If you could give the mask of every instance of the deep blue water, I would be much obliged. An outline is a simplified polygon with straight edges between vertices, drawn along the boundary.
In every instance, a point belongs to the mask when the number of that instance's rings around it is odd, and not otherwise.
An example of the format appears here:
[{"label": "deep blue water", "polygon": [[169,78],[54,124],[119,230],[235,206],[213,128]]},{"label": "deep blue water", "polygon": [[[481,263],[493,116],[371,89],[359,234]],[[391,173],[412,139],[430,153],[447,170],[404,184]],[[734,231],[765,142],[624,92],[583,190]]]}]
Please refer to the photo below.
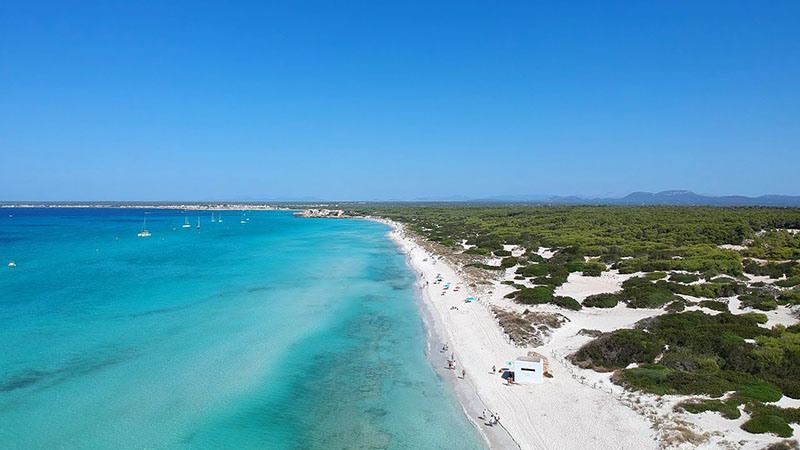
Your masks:
[{"label": "deep blue water", "polygon": [[[448,389],[437,377],[425,358],[425,332],[417,308],[413,278],[382,224],[356,220],[294,219],[289,212],[224,212],[223,223],[211,223],[209,212],[147,211],[150,238],[137,238],[145,211],[109,209],[0,209],[0,447],[7,449],[73,448],[78,449],[252,449],[262,448],[467,449],[484,447]],[[187,215],[192,228],[181,228]],[[5,267],[12,260],[18,267]]]}]

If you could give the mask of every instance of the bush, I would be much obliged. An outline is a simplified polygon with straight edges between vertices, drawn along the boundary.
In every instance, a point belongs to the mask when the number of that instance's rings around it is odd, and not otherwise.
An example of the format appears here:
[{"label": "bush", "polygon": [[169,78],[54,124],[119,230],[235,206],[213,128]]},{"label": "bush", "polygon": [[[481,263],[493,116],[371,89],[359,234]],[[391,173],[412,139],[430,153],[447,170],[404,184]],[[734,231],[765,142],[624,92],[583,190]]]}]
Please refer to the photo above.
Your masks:
[{"label": "bush", "polygon": [[742,429],[751,433],[757,434],[772,433],[778,436],[786,438],[791,437],[793,433],[792,429],[781,417],[773,415],[757,415],[741,425]]},{"label": "bush", "polygon": [[786,287],[786,288],[795,286],[800,285],[800,277],[791,277],[793,278],[789,278],[775,282],[775,285],[782,287]]},{"label": "bush", "polygon": [[717,311],[728,311],[729,309],[728,304],[724,302],[711,300],[704,300],[699,302],[699,306],[711,309]]},{"label": "bush", "polygon": [[667,276],[667,272],[658,271],[657,272],[653,272],[645,274],[645,278],[651,281],[653,281],[664,278]]},{"label": "bush", "polygon": [[766,402],[775,402],[781,399],[782,395],[780,391],[772,384],[762,380],[754,378],[741,385],[737,391],[738,395]]},{"label": "bush", "polygon": [[512,255],[511,251],[505,250],[496,250],[492,253],[497,257],[505,257],[510,256]]},{"label": "bush", "polygon": [[574,310],[579,310],[582,308],[581,304],[571,297],[563,296],[555,296],[551,302],[556,305],[567,309]]},{"label": "bush", "polygon": [[597,294],[589,296],[583,301],[583,306],[589,307],[608,308],[612,308],[618,305],[619,299],[619,294],[602,293],[604,294]]},{"label": "bush", "polygon": [[517,257],[506,257],[501,260],[500,266],[504,268],[509,268],[514,266],[518,264],[519,260]]},{"label": "bush", "polygon": [[537,277],[546,275],[548,272],[548,268],[546,264],[530,264],[526,266],[518,268],[515,273],[522,275],[526,277]]},{"label": "bush", "polygon": [[523,288],[513,294],[516,301],[523,304],[542,304],[551,302],[553,299],[553,288],[542,286],[538,286],[533,288]]},{"label": "bush", "polygon": [[498,271],[503,269],[503,267],[484,264],[482,263],[473,263],[466,266],[470,267],[474,267],[486,270]]},{"label": "bush", "polygon": [[670,281],[681,283],[690,283],[699,280],[699,278],[697,275],[678,273],[672,273],[669,278]]},{"label": "bush", "polygon": [[469,249],[464,252],[466,254],[471,254],[485,256],[490,256],[492,253],[491,249],[484,248],[478,247],[474,247]]},{"label": "bush", "polygon": [[762,313],[756,313],[750,312],[752,313],[748,313],[740,314],[739,317],[741,317],[751,319],[754,323],[763,324],[767,323],[768,319],[767,315]]},{"label": "bush", "polygon": [[677,406],[689,413],[696,414],[708,411],[712,411],[719,412],[724,417],[728,419],[738,419],[742,414],[735,403],[722,402],[722,401],[713,399],[715,400],[693,400],[680,403]]},{"label": "bush", "polygon": [[741,302],[743,307],[747,307],[767,311],[777,309],[777,302],[775,296],[765,290],[755,289],[751,289],[748,294],[742,295],[738,297]]},{"label": "bush", "polygon": [[604,335],[585,345],[575,353],[574,360],[583,363],[589,367],[622,368],[634,362],[639,363],[645,363],[652,362],[661,351],[665,343],[655,335],[636,329],[623,329]]},{"label": "bush", "polygon": [[655,284],[644,278],[639,277],[635,277],[629,279],[622,283],[623,291],[619,294],[622,301],[626,302],[630,308],[660,308],[677,298],[673,294],[666,286],[665,282],[658,282],[661,284]]},{"label": "bush", "polygon": [[665,309],[669,312],[673,313],[676,312],[680,312],[684,310],[685,308],[686,303],[685,301],[675,300],[668,304]]},{"label": "bush", "polygon": [[796,290],[792,290],[788,291],[785,291],[780,294],[777,299],[780,303],[784,304],[789,303],[787,304],[795,305],[800,304],[800,291]]}]

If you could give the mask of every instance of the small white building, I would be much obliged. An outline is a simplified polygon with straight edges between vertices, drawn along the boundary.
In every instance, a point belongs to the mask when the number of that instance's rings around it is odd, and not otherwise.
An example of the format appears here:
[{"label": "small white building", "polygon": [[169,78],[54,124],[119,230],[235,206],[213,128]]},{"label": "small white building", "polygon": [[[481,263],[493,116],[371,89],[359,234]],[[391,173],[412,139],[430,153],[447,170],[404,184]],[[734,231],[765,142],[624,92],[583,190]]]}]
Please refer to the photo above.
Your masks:
[{"label": "small white building", "polygon": [[519,383],[541,384],[543,382],[544,370],[544,364],[542,358],[530,356],[519,356],[513,363],[512,369],[514,373],[514,382]]}]

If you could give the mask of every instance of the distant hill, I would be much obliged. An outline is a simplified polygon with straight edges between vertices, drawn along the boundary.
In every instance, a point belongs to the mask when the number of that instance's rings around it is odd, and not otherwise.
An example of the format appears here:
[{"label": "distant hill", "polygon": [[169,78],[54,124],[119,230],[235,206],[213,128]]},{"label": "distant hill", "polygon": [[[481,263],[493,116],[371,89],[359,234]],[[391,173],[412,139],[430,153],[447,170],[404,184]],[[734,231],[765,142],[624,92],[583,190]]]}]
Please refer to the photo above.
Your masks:
[{"label": "distant hill", "polygon": [[685,190],[670,190],[656,193],[644,192],[635,192],[621,198],[587,198],[572,196],[555,196],[547,198],[543,203],[564,204],[597,204],[620,205],[662,205],[727,206],[766,206],[789,207],[800,207],[800,196],[774,195],[763,195],[758,197],[736,196],[704,196]]}]

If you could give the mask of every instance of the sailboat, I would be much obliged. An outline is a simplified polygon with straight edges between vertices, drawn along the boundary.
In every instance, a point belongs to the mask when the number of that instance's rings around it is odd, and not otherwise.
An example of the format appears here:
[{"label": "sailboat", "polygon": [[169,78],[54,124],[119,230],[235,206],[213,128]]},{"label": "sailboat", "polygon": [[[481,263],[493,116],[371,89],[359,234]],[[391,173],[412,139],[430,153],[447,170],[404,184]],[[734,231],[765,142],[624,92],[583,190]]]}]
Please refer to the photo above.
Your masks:
[{"label": "sailboat", "polygon": [[189,224],[188,217],[185,217],[185,224],[181,226],[183,227],[181,228],[189,228],[192,226]]},{"label": "sailboat", "polygon": [[196,229],[200,229],[200,218],[198,215],[198,220],[197,224]]},{"label": "sailboat", "polygon": [[147,230],[146,221],[146,216],[145,214],[141,233],[140,231],[137,235],[139,237],[150,237],[151,233]]},{"label": "sailboat", "polygon": [[218,223],[222,223],[223,222],[222,217],[222,213],[220,210],[220,213],[219,213],[217,221]]},{"label": "sailboat", "polygon": [[211,221],[213,224],[215,221],[214,213],[212,210]]}]

